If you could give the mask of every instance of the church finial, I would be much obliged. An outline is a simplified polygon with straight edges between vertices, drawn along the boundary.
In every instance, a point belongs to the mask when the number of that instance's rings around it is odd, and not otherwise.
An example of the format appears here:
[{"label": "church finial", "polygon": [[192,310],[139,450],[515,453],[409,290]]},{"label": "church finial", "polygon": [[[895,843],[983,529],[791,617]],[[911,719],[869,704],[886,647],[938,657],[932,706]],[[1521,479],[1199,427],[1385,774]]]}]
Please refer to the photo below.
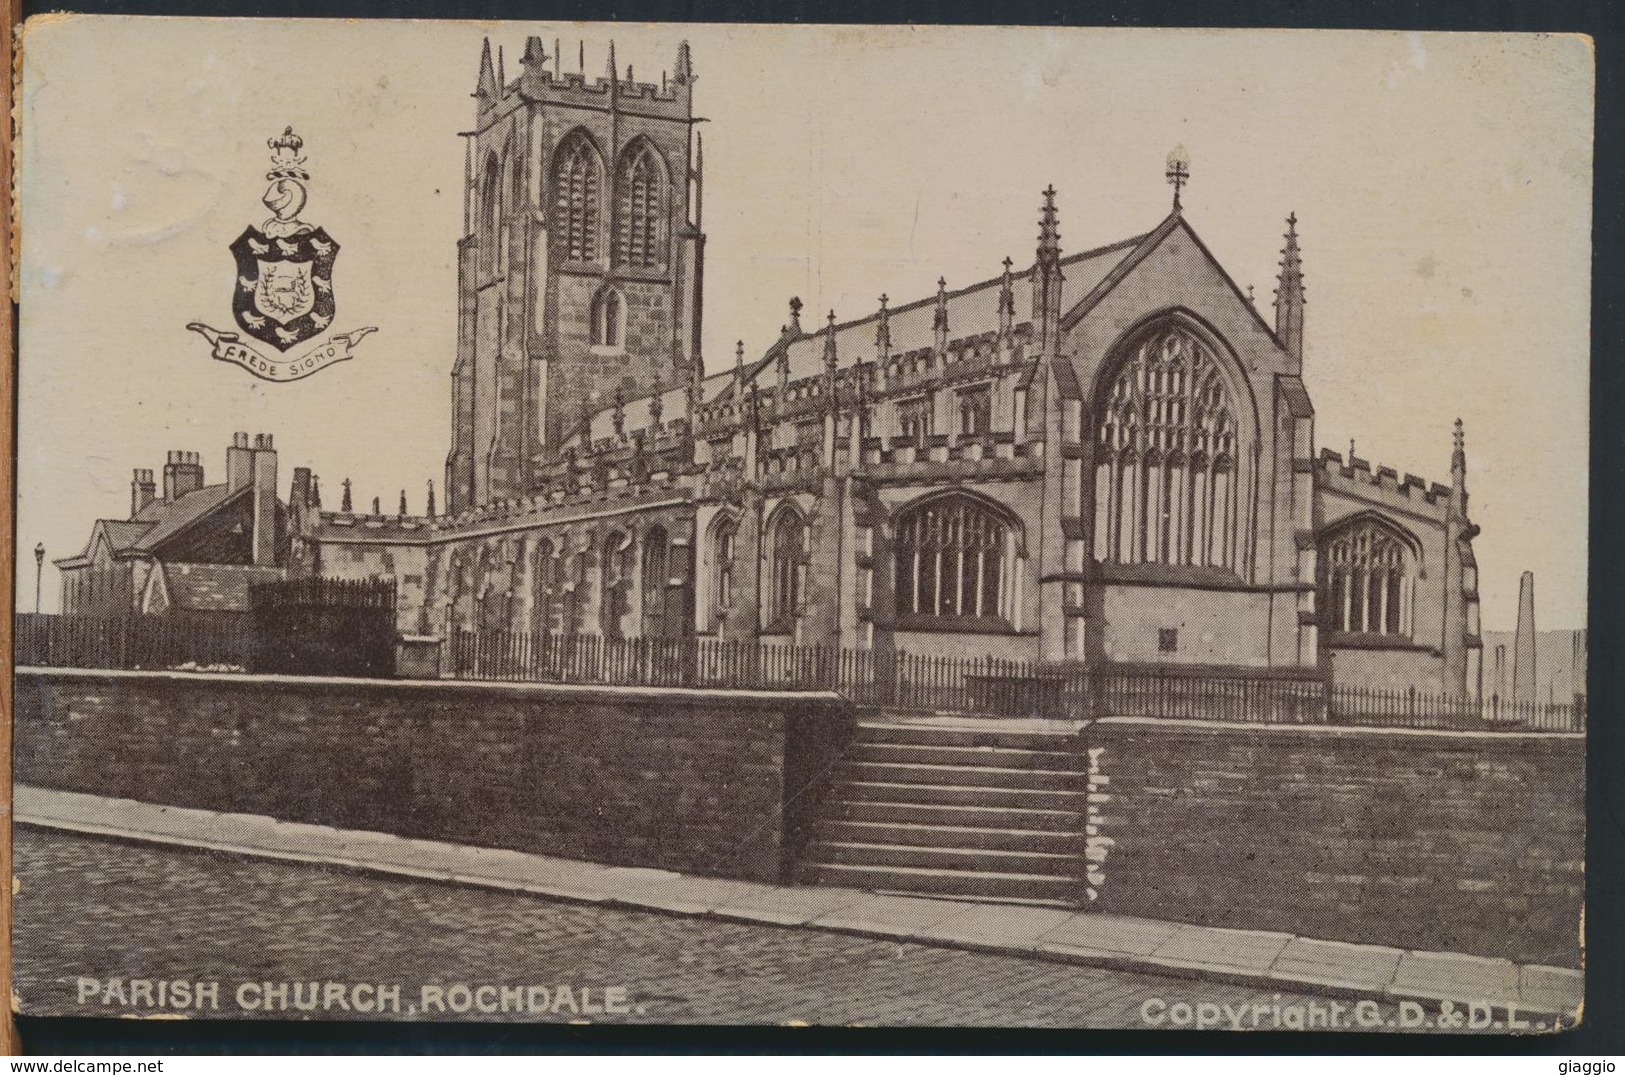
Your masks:
[{"label": "church finial", "polygon": [[736,343],[736,362],[734,370],[734,400],[736,404],[740,403],[744,388],[744,348],[743,341],[739,339]]},{"label": "church finial", "polygon": [[317,509],[321,509],[320,479],[319,475],[313,474],[311,478],[310,491],[310,505]]},{"label": "church finial", "polygon": [[790,320],[786,330],[797,337],[803,333],[800,322],[800,313],[803,306],[802,300],[797,296],[789,299]]},{"label": "church finial", "polygon": [[407,508],[406,493],[403,487],[400,491],[398,509],[398,518],[404,518],[407,514]]},{"label": "church finial", "polygon": [[998,306],[998,333],[1001,338],[1008,338],[1013,331],[1015,316],[1015,305],[1013,285],[1013,259],[1008,256],[1003,261],[1003,271]]},{"label": "church finial", "polygon": [[496,77],[498,96],[504,91],[507,85],[505,71],[505,62],[503,48],[499,45],[497,50],[496,71]]},{"label": "church finial", "polygon": [[1060,251],[1057,209],[1055,204],[1056,192],[1052,184],[1043,191],[1044,203],[1041,210],[1038,257],[1041,262],[1048,257],[1057,257]]},{"label": "church finial", "polygon": [[347,478],[342,481],[342,493],[340,510],[344,513],[352,513],[351,480]]},{"label": "church finial", "polygon": [[615,43],[612,38],[609,42],[605,73],[606,78],[612,86],[618,81],[618,73],[616,63]]},{"label": "church finial", "polygon": [[495,99],[497,95],[497,85],[495,72],[493,64],[490,40],[486,37],[483,44],[479,71],[475,95],[489,100]]},{"label": "church finial", "polygon": [[831,415],[838,411],[837,388],[837,377],[838,357],[836,341],[836,317],[832,308],[828,313],[823,356],[825,371],[825,389],[827,410]]},{"label": "church finial", "polygon": [[1294,363],[1301,365],[1303,354],[1304,315],[1305,299],[1301,259],[1296,228],[1296,215],[1292,212],[1287,219],[1288,228],[1284,236],[1285,244],[1281,252],[1280,272],[1274,301],[1276,313],[1276,335]]},{"label": "church finial", "polygon": [[1458,417],[1454,421],[1453,440],[1453,450],[1451,466],[1453,478],[1459,475],[1464,477],[1466,469],[1464,428],[1462,419]]},{"label": "church finial", "polygon": [[375,517],[381,516],[381,497],[375,496],[372,501],[372,507],[371,514]]},{"label": "church finial", "polygon": [[673,82],[680,86],[690,85],[697,79],[693,69],[689,43],[685,40],[680,42],[678,46],[677,57],[673,71]]},{"label": "church finial", "polygon": [[545,66],[548,56],[541,38],[535,35],[529,35],[526,40],[525,50],[521,58],[521,65],[527,68],[533,67],[538,68]]},{"label": "church finial", "polygon": [[948,310],[946,284],[945,277],[939,277],[933,319],[933,328],[936,349],[939,354],[946,352],[948,337]]},{"label": "church finial", "polygon": [[1178,213],[1182,211],[1181,200],[1182,189],[1190,181],[1190,155],[1182,144],[1176,146],[1168,155],[1166,163],[1166,180],[1174,189],[1172,211]]},{"label": "church finial", "polygon": [[879,308],[877,316],[876,339],[877,352],[882,359],[889,357],[891,346],[891,336],[889,323],[890,315],[888,306],[889,298],[887,294],[883,293],[879,296]]},{"label": "church finial", "polygon": [[433,480],[429,479],[427,483],[426,512],[426,516],[431,519],[437,516],[437,507]]},{"label": "church finial", "polygon": [[1033,321],[1039,330],[1037,342],[1039,353],[1047,353],[1058,343],[1062,285],[1064,278],[1060,263],[1060,238],[1055,188],[1051,185],[1043,192],[1044,202],[1041,212],[1039,242],[1032,286],[1033,310]]}]

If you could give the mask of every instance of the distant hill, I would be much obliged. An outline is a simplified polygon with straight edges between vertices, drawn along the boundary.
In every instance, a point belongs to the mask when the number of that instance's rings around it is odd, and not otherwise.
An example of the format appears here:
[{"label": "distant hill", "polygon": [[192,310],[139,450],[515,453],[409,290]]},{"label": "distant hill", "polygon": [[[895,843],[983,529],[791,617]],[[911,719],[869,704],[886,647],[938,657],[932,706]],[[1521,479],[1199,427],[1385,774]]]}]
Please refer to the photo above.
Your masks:
[{"label": "distant hill", "polygon": [[[1536,669],[1537,701],[1571,701],[1575,691],[1573,662],[1574,630],[1536,630]],[[1514,631],[1492,631],[1483,633],[1483,693],[1486,698],[1496,691],[1494,658],[1497,645],[1506,647],[1505,665],[1506,695],[1511,695],[1514,658]],[[1577,687],[1582,694],[1585,689],[1583,682]],[[1582,664],[1580,675],[1583,680],[1585,670]]]}]

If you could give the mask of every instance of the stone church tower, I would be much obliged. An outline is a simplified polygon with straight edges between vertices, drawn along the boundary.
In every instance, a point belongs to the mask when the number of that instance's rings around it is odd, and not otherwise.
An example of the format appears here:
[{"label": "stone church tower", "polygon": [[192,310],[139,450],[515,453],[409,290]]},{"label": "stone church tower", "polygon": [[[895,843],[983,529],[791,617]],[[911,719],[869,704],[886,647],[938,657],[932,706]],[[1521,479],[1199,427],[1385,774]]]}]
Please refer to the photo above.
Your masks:
[{"label": "stone church tower", "polygon": [[447,508],[452,514],[534,492],[537,471],[594,410],[647,394],[654,385],[686,385],[698,370],[704,237],[700,229],[701,156],[691,145],[693,69],[687,44],[680,44],[673,71],[657,84],[634,82],[632,68],[618,72],[612,42],[603,76],[586,79],[583,48],[575,72],[561,72],[558,41],[550,53],[535,36],[528,38],[518,77],[509,83],[501,54],[484,45],[475,92],[475,129],[465,133],[464,237],[459,244],[459,331],[453,382],[452,447],[447,459]]}]

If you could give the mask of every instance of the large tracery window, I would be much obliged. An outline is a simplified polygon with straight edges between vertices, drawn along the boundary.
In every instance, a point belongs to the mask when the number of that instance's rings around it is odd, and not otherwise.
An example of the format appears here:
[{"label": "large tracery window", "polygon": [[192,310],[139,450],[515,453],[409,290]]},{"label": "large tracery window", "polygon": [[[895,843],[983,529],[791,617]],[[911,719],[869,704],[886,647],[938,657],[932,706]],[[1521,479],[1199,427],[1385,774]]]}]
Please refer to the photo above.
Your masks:
[{"label": "large tracery window", "polygon": [[769,630],[788,631],[793,625],[794,617],[801,612],[804,576],[805,524],[800,514],[790,507],[778,512],[772,526],[769,550],[770,606],[768,612]]},{"label": "large tracery window", "polygon": [[624,160],[617,178],[617,264],[634,269],[655,269],[662,264],[660,233],[662,205],[662,170],[652,147],[641,141]]},{"label": "large tracery window", "polygon": [[935,497],[898,515],[895,533],[895,570],[897,611],[900,617],[1005,618],[1013,549],[1011,525],[994,510],[971,497],[955,494]]},{"label": "large tracery window", "polygon": [[1320,565],[1320,597],[1324,622],[1330,631],[1357,634],[1408,636],[1411,631],[1413,555],[1411,544],[1388,524],[1366,518],[1337,530],[1324,542]]},{"label": "large tracery window", "polygon": [[1095,511],[1093,537],[1096,560],[1113,563],[1208,566],[1235,569],[1236,560],[1238,440],[1236,403],[1211,351],[1188,331],[1175,328],[1152,335],[1134,348],[1103,394],[1095,457]]},{"label": "large tracery window", "polygon": [[602,168],[598,154],[586,137],[578,133],[569,137],[559,145],[554,173],[555,211],[551,224],[564,256],[570,261],[595,261],[599,259],[599,236],[601,213]]}]

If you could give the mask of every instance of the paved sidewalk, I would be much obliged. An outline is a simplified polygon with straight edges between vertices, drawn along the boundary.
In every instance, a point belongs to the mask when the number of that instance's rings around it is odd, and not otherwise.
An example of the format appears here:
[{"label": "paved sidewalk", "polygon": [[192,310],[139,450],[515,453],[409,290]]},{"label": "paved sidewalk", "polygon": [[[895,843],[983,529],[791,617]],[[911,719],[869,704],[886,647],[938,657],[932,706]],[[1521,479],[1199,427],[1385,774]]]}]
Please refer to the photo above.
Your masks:
[{"label": "paved sidewalk", "polygon": [[616,867],[531,854],[274,820],[264,816],[185,809],[18,785],[13,806],[16,823],[135,841],[179,846],[533,894],[547,898],[779,926],[842,932],[901,941],[1132,971],[1361,998],[1482,1003],[1524,1014],[1575,1017],[1584,995],[1579,971],[1448,953],[1420,952],[1299,937],[1287,933],[1214,928],[1064,909],[937,900],[828,887],[789,887],[693,876],[655,869]]}]

